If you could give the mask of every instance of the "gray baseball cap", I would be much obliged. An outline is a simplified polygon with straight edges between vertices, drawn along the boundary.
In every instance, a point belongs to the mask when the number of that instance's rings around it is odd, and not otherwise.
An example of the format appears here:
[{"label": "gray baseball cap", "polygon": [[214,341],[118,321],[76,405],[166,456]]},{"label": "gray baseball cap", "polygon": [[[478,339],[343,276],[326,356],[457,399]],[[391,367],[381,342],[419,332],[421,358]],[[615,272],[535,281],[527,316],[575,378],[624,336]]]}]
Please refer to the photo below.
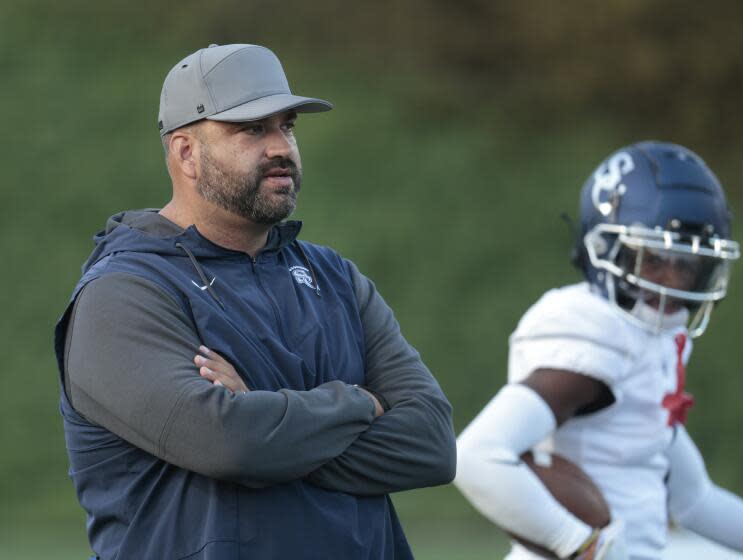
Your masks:
[{"label": "gray baseball cap", "polygon": [[246,44],[211,45],[188,56],[173,67],[166,77],[162,88],[158,121],[161,136],[180,127],[202,119],[230,122],[242,122],[262,119],[290,109],[300,112],[320,112],[332,109],[332,104],[324,100],[293,95],[280,62],[274,53],[265,47]]}]

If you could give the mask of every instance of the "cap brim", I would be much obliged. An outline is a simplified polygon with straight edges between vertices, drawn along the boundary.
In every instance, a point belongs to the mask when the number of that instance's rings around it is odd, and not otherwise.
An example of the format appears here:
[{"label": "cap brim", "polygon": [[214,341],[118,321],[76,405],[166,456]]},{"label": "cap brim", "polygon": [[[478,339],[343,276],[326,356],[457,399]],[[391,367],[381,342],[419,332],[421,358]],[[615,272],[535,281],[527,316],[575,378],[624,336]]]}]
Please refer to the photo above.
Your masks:
[{"label": "cap brim", "polygon": [[219,113],[206,117],[209,120],[228,122],[241,122],[259,120],[285,111],[292,110],[299,112],[322,112],[332,110],[333,104],[320,99],[303,97],[282,93],[259,98]]}]

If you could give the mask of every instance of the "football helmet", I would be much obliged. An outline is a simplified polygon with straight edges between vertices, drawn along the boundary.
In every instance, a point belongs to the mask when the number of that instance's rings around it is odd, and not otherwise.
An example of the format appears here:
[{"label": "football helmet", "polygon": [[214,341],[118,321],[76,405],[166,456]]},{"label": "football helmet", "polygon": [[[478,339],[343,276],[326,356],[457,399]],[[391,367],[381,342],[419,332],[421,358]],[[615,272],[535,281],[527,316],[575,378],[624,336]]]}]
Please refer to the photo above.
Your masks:
[{"label": "football helmet", "polygon": [[732,262],[739,257],[739,244],[730,239],[731,215],[723,190],[717,178],[698,155],[680,145],[651,141],[624,146],[604,160],[585,182],[580,195],[580,233],[576,243],[575,259],[590,284],[605,297],[640,323],[656,332],[682,324],[687,326],[691,336],[699,336],[706,329],[713,305],[725,296]]}]

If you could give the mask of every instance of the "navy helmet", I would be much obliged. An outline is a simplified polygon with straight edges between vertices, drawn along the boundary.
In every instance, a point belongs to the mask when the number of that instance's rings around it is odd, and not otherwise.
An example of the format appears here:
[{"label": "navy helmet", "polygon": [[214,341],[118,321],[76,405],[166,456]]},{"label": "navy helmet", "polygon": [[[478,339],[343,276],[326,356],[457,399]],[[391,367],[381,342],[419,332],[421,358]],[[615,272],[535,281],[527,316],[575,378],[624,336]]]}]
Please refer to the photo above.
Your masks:
[{"label": "navy helmet", "polygon": [[[647,141],[623,147],[606,158],[585,182],[580,195],[580,234],[577,240],[576,259],[589,283],[600,293],[624,311],[657,330],[663,329],[669,315],[677,311],[685,313],[684,320],[692,336],[699,336],[706,328],[713,305],[725,296],[731,263],[739,257],[739,245],[730,239],[731,216],[722,187],[714,174],[697,154],[677,144]],[[650,302],[655,313],[637,314],[638,308]]]}]

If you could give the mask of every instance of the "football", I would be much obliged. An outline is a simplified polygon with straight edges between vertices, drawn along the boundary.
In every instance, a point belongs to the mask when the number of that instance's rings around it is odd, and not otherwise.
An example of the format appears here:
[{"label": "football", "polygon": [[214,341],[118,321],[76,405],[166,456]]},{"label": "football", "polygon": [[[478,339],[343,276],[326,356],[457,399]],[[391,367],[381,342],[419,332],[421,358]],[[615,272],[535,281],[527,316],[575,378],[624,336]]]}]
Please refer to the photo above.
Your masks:
[{"label": "football", "polygon": [[[577,517],[586,523],[594,527],[603,527],[609,524],[611,515],[609,508],[600,490],[589,476],[575,464],[559,455],[539,452],[535,454],[527,452],[521,456],[521,460],[532,470],[557,501]],[[519,536],[509,533],[512,538],[527,548],[547,558],[557,558],[552,552]]]}]

